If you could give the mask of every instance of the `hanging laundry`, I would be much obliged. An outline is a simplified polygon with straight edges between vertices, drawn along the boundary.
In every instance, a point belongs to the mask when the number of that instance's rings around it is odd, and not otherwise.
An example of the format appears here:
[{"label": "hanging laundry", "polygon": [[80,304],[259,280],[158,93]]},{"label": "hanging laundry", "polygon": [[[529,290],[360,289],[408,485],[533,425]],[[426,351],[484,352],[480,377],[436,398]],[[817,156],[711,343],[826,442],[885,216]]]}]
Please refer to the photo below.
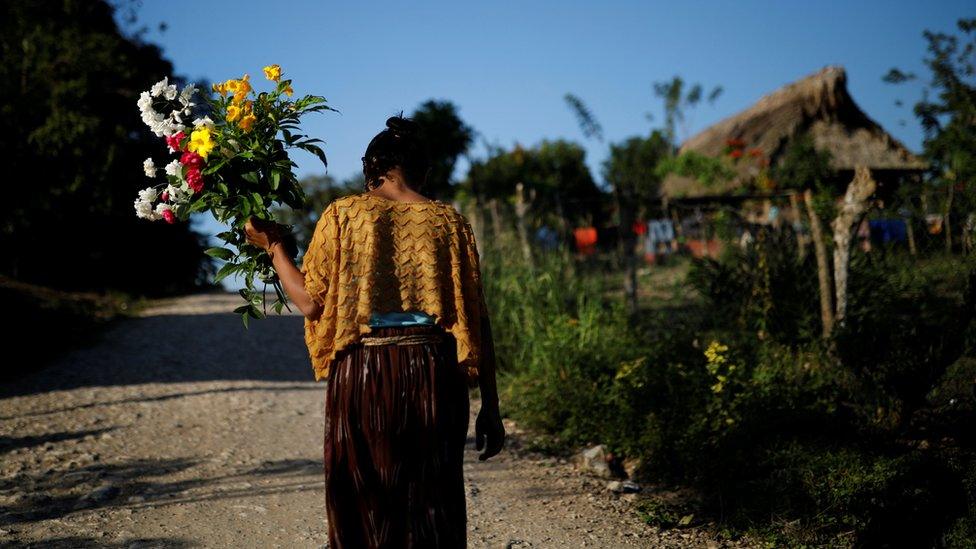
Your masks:
[{"label": "hanging laundry", "polygon": [[577,251],[584,255],[591,255],[596,251],[597,237],[597,231],[596,227],[589,226],[587,227],[578,227],[573,230],[576,247]]},{"label": "hanging laundry", "polygon": [[559,234],[552,228],[544,224],[543,226],[539,227],[535,234],[536,241],[540,248],[547,250],[553,250],[559,248]]},{"label": "hanging laundry", "polygon": [[869,221],[871,239],[886,244],[892,242],[907,242],[907,228],[903,219],[877,219]]},{"label": "hanging laundry", "polygon": [[[661,219],[648,222],[647,227],[647,237],[645,241],[647,253],[655,253],[657,250],[657,243],[663,243],[667,244],[676,238],[672,221],[668,219]],[[669,248],[665,247],[666,251]]]}]

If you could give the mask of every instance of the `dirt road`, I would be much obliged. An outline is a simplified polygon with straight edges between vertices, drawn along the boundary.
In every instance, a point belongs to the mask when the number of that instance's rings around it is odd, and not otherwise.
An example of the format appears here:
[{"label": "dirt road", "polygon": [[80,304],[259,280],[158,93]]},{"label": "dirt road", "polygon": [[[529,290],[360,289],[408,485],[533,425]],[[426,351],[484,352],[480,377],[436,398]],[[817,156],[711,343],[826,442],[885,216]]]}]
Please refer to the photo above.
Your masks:
[{"label": "dirt road", "polygon": [[[72,352],[38,374],[0,387],[0,546],[65,547],[194,547],[323,548],[327,543],[322,462],[324,384],[314,382],[302,336],[302,318],[297,312],[253,322],[247,331],[232,310],[241,298],[232,293],[199,295],[159,301],[139,316],[116,324],[89,347]],[[636,518],[629,498],[606,491],[606,481],[577,472],[571,464],[519,451],[517,429],[510,423],[510,448],[488,461],[479,463],[473,446],[473,414],[465,463],[470,547],[718,547],[697,531],[658,533]],[[480,404],[472,401],[472,415]]]}]

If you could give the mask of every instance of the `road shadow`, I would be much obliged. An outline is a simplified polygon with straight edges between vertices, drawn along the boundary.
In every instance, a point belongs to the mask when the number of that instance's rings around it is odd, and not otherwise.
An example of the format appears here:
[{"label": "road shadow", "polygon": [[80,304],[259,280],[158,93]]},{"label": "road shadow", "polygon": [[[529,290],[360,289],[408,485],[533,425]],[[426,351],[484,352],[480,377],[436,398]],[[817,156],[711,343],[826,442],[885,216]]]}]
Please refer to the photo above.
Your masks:
[{"label": "road shadow", "polygon": [[0,493],[14,502],[0,508],[0,526],[19,526],[39,521],[59,519],[74,511],[113,508],[152,508],[180,504],[227,499],[249,500],[260,496],[312,490],[323,490],[322,462],[305,459],[286,459],[263,462],[257,465],[214,475],[191,475],[188,479],[167,481],[161,477],[177,474],[201,464],[199,459],[154,459],[134,459],[112,463],[96,463],[64,471],[29,470],[0,480]]},{"label": "road shadow", "polygon": [[304,337],[304,317],[299,315],[277,315],[273,313],[263,320],[252,319],[247,329],[238,314],[217,312],[202,314],[165,314],[127,319],[116,323],[99,336],[98,344],[67,352],[43,368],[3,384],[0,388],[0,399],[55,390],[68,390],[81,387],[112,386],[149,383],[175,383],[226,380],[232,381],[249,380],[280,382],[302,382],[315,381]]}]

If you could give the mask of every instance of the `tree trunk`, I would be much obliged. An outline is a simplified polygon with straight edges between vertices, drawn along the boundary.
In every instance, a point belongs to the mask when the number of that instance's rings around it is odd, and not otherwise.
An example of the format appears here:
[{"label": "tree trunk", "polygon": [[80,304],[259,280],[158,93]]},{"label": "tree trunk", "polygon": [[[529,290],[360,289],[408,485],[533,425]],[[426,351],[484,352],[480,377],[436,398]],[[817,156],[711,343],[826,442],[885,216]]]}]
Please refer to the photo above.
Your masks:
[{"label": "tree trunk", "polygon": [[818,269],[819,292],[823,333],[825,339],[831,335],[834,322],[832,293],[829,262],[825,237],[821,221],[813,206],[813,194],[811,189],[805,189],[804,194],[804,201],[810,221],[811,236],[814,244],[814,248]]},{"label": "tree trunk", "polygon": [[517,228],[523,256],[524,259],[530,267],[534,266],[531,246],[529,239],[526,217],[529,205],[525,195],[525,189],[522,182],[518,182],[516,186],[516,198],[515,211],[517,219]]},{"label": "tree trunk", "polygon": [[848,186],[841,209],[833,223],[834,239],[835,244],[834,253],[834,274],[836,307],[834,316],[836,324],[842,326],[845,320],[847,304],[847,287],[851,249],[854,233],[870,205],[869,199],[876,189],[876,182],[872,179],[870,171],[867,167],[859,166],[855,169],[855,176],[852,182]]}]

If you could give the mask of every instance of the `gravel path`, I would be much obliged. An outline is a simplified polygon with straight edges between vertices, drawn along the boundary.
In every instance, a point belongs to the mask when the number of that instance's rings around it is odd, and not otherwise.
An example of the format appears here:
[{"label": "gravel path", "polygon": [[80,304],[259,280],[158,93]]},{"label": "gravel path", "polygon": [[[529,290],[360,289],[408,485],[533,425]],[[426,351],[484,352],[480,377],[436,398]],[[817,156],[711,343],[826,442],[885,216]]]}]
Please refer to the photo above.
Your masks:
[{"label": "gravel path", "polygon": [[[253,322],[247,331],[232,310],[241,299],[237,293],[215,293],[160,300],[138,317],[117,323],[89,347],[72,352],[38,374],[0,387],[0,547],[272,547],[323,548],[326,542],[322,449],[324,384],[314,381],[302,336],[302,317],[297,312]],[[508,448],[490,460],[479,463],[473,443],[473,418],[480,404],[473,399],[466,464],[470,547],[719,547],[704,534],[694,530],[660,532],[642,523],[632,510],[634,497],[606,491],[606,481],[582,473],[563,461],[520,451],[518,429],[508,422]]]}]

